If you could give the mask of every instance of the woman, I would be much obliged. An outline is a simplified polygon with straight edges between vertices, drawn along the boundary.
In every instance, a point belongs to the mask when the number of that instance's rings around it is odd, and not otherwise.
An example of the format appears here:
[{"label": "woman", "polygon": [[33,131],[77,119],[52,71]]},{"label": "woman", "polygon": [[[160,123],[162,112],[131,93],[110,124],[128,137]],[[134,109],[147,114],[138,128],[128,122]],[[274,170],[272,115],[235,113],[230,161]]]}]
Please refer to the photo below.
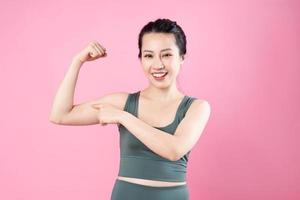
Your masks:
[{"label": "woman", "polygon": [[139,35],[138,43],[139,49],[139,58],[149,84],[147,88],[133,93],[118,92],[105,95],[98,99],[82,103],[77,105],[73,105],[73,97],[78,74],[83,63],[107,56],[106,49],[96,41],[91,43],[73,58],[72,63],[56,94],[49,120],[56,124],[73,125],[87,125],[100,123],[102,125],[117,124],[120,134],[120,168],[111,196],[111,200],[139,199],[148,200],[184,200],[189,199],[189,193],[186,182],[186,171],[188,156],[192,148],[196,143],[204,129],[210,114],[210,105],[206,100],[202,100],[186,95],[177,88],[177,78],[186,53],[186,37],[180,26],[175,22],[168,19],[157,19],[155,22],[150,22],[143,27]]}]

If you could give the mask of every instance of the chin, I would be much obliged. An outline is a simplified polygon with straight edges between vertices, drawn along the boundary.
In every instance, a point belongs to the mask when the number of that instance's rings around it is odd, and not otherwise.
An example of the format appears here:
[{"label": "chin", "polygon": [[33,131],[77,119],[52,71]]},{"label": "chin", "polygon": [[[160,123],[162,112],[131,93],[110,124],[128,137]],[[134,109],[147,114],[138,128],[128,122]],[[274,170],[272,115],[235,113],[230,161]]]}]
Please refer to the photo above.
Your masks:
[{"label": "chin", "polygon": [[158,88],[162,89],[169,88],[171,84],[166,82],[164,83],[156,83],[152,81],[151,80],[151,84],[157,88]]}]

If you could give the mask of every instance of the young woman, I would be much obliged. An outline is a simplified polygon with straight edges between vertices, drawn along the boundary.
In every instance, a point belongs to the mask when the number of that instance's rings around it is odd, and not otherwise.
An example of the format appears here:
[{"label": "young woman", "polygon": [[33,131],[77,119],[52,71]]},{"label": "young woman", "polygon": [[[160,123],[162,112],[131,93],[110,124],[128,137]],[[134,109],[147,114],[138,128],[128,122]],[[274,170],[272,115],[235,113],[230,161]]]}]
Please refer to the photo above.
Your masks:
[{"label": "young woman", "polygon": [[186,53],[186,37],[181,27],[175,22],[168,19],[157,19],[156,21],[150,22],[143,27],[139,35],[138,43],[139,49],[139,58],[149,85],[144,89],[130,93],[122,92],[111,93],[94,100],[75,105],[73,105],[73,97],[78,74],[83,63],[107,56],[106,49],[96,41],[92,42],[74,57],[70,66],[56,94],[50,116],[50,121],[57,124],[70,125],[87,125],[100,123],[102,125],[117,124],[120,134],[120,169],[111,196],[111,200],[151,200],[189,200],[189,193],[186,182],[186,170],[189,153],[199,138],[205,127],[210,115],[210,106],[207,101],[188,96],[177,88],[177,78]]}]

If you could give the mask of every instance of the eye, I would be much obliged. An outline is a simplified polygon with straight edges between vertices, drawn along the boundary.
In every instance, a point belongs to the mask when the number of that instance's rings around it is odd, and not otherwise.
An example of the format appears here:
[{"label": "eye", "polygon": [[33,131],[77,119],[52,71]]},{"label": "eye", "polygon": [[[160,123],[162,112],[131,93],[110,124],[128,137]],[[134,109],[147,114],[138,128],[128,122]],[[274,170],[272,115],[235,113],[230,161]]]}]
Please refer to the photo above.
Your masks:
[{"label": "eye", "polygon": [[164,56],[168,56],[166,57],[171,56],[173,55],[171,54],[167,53],[169,54],[164,54]]},{"label": "eye", "polygon": [[147,55],[144,55],[144,57],[151,57],[153,56],[149,54],[145,54]]}]

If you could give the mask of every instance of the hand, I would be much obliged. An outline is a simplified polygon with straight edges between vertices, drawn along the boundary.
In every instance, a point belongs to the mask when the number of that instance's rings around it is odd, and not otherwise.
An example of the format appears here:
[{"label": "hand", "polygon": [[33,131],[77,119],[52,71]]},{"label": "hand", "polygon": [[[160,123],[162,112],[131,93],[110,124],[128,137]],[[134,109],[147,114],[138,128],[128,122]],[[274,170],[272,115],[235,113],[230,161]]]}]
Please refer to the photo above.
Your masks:
[{"label": "hand", "polygon": [[109,104],[99,103],[101,104],[92,104],[92,108],[96,109],[99,111],[98,114],[99,123],[103,126],[103,125],[107,125],[109,123],[115,124],[119,124],[120,122],[121,117],[124,111],[117,108],[116,107]]},{"label": "hand", "polygon": [[101,57],[105,57],[107,56],[106,49],[96,41],[92,41],[94,42],[91,42],[80,52],[75,56],[75,59],[77,59],[81,62],[83,63],[87,61],[92,61]]}]

